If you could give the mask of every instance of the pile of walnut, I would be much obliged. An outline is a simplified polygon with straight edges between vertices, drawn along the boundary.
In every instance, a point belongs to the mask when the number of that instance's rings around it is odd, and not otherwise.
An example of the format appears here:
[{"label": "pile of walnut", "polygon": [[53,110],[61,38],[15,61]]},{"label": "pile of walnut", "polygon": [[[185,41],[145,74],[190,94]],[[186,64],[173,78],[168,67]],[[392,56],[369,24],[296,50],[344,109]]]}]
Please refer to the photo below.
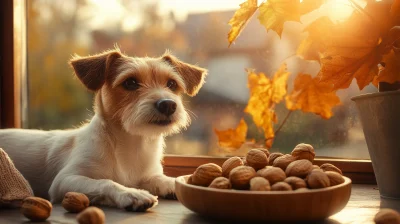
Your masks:
[{"label": "pile of walnut", "polygon": [[[87,196],[83,194],[74,192],[68,192],[65,196],[62,202],[62,206],[69,212],[74,213],[79,213],[76,218],[79,224],[103,224],[105,221],[105,216],[104,212],[100,209],[96,207],[89,207],[89,200]],[[50,216],[52,209],[52,205],[49,201],[39,197],[29,197],[24,199],[21,209],[22,214],[26,217],[32,221],[37,222],[44,221]]]},{"label": "pile of walnut", "polygon": [[199,166],[193,174],[189,178],[187,182],[194,185],[222,189],[230,189],[260,191],[290,191],[294,190],[298,191],[302,190],[324,188],[340,184],[344,182],[341,170],[335,166],[327,163],[320,166],[313,165],[315,154],[314,148],[311,145],[302,143],[297,145],[293,150],[291,154],[271,153],[266,149],[251,149],[243,160],[238,157],[232,157],[228,159],[223,163],[222,168],[214,163],[210,163]]}]

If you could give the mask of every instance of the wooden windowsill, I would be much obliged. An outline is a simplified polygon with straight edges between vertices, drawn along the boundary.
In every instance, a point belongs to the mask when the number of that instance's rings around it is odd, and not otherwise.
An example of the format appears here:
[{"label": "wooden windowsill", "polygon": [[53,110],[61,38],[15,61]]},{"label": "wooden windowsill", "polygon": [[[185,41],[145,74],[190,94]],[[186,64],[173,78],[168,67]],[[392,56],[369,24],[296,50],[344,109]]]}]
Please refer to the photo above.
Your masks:
[{"label": "wooden windowsill", "polygon": [[[373,170],[371,161],[367,160],[349,160],[343,159],[321,158],[317,158],[313,161],[315,165],[321,165],[325,163],[330,163],[340,168],[344,175],[352,179],[353,183],[366,184],[376,184],[375,176]],[[213,163],[217,164],[221,166],[227,158],[225,157],[197,156],[166,155],[164,158],[164,171],[167,175],[175,177],[189,174],[193,173],[196,168],[201,165],[207,163]]]}]

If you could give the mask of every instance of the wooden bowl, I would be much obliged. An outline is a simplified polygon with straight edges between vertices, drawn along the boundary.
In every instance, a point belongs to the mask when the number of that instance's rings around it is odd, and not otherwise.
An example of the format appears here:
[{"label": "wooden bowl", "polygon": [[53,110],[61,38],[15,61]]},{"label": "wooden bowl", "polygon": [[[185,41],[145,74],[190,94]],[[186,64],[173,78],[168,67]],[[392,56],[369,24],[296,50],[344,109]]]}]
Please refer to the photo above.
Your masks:
[{"label": "wooden bowl", "polygon": [[187,208],[203,216],[227,220],[266,221],[304,221],[321,220],[327,218],[343,209],[346,205],[350,197],[351,191],[351,180],[344,176],[345,182],[339,185],[321,189],[315,189],[307,191],[291,191],[287,192],[277,191],[260,192],[252,191],[228,190],[208,188],[187,184],[187,180],[190,175],[177,177],[175,184],[177,198]]}]

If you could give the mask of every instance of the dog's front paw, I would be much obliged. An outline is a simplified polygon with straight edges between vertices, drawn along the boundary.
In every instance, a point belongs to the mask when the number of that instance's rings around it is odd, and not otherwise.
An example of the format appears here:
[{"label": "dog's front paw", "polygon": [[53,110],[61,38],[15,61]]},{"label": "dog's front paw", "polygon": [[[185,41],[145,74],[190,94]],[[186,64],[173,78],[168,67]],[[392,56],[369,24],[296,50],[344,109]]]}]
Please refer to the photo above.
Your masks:
[{"label": "dog's front paw", "polygon": [[176,200],[177,200],[177,198],[175,192],[175,178],[167,177],[169,178],[165,179],[164,184],[162,184],[159,188],[159,196],[165,199]]},{"label": "dog's front paw", "polygon": [[126,191],[121,193],[118,197],[116,202],[118,205],[118,207],[126,209],[127,211],[142,212],[143,212],[157,205],[158,203],[157,196],[152,195],[148,191],[130,188]]}]

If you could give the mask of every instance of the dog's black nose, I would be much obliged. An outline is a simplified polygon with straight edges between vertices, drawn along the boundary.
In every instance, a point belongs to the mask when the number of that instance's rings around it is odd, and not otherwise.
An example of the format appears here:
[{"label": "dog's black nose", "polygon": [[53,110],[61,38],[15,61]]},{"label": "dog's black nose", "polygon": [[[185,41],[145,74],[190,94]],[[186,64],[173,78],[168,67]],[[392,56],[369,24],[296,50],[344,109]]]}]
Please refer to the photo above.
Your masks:
[{"label": "dog's black nose", "polygon": [[176,110],[177,105],[173,100],[169,99],[163,99],[158,101],[157,100],[156,106],[157,110],[161,113],[168,116],[172,115]]}]

